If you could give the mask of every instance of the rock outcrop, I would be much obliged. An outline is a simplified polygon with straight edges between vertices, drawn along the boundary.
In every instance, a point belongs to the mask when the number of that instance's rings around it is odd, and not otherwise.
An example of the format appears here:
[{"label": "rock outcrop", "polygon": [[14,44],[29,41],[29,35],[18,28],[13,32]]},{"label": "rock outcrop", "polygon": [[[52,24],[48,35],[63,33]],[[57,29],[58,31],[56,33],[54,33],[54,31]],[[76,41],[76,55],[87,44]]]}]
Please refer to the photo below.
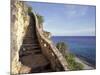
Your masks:
[{"label": "rock outcrop", "polygon": [[35,13],[34,12],[29,13],[29,8],[24,4],[25,3],[20,1],[14,0],[12,0],[11,3],[11,74],[29,73],[33,73],[48,72],[53,72],[69,70],[67,68],[67,64],[65,59],[59,51],[54,45],[50,39],[51,36],[49,32],[45,31],[43,31],[43,26],[42,28],[40,27],[39,29],[39,25],[37,17]]},{"label": "rock outcrop", "polygon": [[[29,22],[28,9],[23,2],[20,2],[16,0],[11,0],[11,62],[12,60],[11,67],[11,73],[15,74],[19,73],[20,69],[23,65],[19,62],[19,51],[23,41],[23,38],[26,32],[26,30],[29,24]],[[30,69],[28,67],[25,68]]]}]

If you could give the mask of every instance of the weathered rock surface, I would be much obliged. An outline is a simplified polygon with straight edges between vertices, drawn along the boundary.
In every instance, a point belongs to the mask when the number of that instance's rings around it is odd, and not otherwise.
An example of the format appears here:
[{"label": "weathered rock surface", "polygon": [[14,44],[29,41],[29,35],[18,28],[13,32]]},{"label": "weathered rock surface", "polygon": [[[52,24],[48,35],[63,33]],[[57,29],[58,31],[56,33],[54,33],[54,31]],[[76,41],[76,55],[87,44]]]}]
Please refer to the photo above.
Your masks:
[{"label": "weathered rock surface", "polygon": [[66,61],[62,55],[52,43],[53,42],[49,39],[47,38],[50,38],[50,33],[45,31],[41,31],[43,32],[39,31],[44,29],[42,27],[42,29],[38,27],[38,21],[35,13],[28,13],[28,7],[22,2],[16,0],[12,0],[11,3],[11,34],[11,65],[11,72],[12,74],[29,73],[37,73],[57,71],[62,71],[67,70],[67,65]]},{"label": "weathered rock surface", "polygon": [[28,11],[27,13],[28,9],[24,4],[23,2],[20,2],[16,0],[11,0],[11,56],[12,54],[11,59],[12,63],[11,64],[11,72],[14,74],[19,73],[20,69],[22,65],[19,61],[19,53],[18,53],[22,44],[24,35],[25,35],[26,31],[27,28],[29,24],[29,22]]}]

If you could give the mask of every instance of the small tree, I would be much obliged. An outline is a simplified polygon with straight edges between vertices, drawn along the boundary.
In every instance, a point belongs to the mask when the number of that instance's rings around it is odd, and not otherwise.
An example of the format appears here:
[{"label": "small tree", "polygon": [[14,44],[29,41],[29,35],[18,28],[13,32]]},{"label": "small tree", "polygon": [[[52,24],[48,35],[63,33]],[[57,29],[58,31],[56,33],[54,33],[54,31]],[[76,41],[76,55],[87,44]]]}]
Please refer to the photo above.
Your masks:
[{"label": "small tree", "polygon": [[42,16],[38,14],[36,14],[39,24],[40,25],[42,25],[44,21],[43,16]]},{"label": "small tree", "polygon": [[28,7],[28,12],[31,13],[32,13],[32,7]]},{"label": "small tree", "polygon": [[63,42],[58,42],[56,46],[58,49],[63,55],[64,57],[66,54],[66,50],[67,48],[65,43]]},{"label": "small tree", "polygon": [[[39,26],[40,28],[41,26],[42,25],[44,21],[43,16],[39,15],[41,14],[36,14],[38,20]],[[32,9],[32,7],[28,7],[28,12],[29,14],[33,14]]]}]

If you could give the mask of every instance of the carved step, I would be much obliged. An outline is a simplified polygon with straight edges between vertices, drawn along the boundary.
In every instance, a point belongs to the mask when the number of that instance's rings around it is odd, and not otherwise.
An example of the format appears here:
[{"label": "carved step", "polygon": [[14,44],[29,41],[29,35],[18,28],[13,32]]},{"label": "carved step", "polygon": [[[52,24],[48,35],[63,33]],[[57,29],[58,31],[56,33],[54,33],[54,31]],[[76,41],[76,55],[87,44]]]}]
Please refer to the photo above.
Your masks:
[{"label": "carved step", "polygon": [[33,55],[37,54],[41,54],[41,51],[39,50],[29,50],[23,51],[22,49],[19,53],[20,58],[21,57],[26,56],[31,54],[35,54]]},{"label": "carved step", "polygon": [[30,50],[41,49],[39,45],[33,45],[35,46],[28,45],[30,46],[22,46],[22,50]]},{"label": "carved step", "polygon": [[27,56],[33,54],[29,52],[29,53],[24,52],[20,51],[19,56],[20,57],[22,57]]},{"label": "carved step", "polygon": [[38,43],[38,40],[37,39],[35,40],[31,38],[26,38],[23,40],[23,44],[29,44]]},{"label": "carved step", "polygon": [[[50,69],[50,64],[49,63],[45,66],[41,67],[33,68],[31,69],[31,73],[35,73],[44,72],[42,73],[47,72],[52,72],[51,67]],[[47,69],[44,67],[47,67],[49,64],[49,67]]]},{"label": "carved step", "polygon": [[34,36],[34,33],[36,36],[36,33],[34,32],[29,32],[24,36]]},{"label": "carved step", "polygon": [[51,68],[51,64],[50,63],[42,53],[42,52],[38,39],[36,34],[35,21],[33,15],[34,14],[29,14],[31,15],[30,19],[30,23],[27,29],[26,35],[25,36],[23,40],[23,42],[21,48],[19,52],[19,59],[23,65],[27,66],[28,68],[29,66],[29,70],[28,71],[26,67],[26,69],[22,69],[22,72],[20,73],[28,73],[26,72],[30,73],[34,73],[47,72],[51,72],[52,71]]},{"label": "carved step", "polygon": [[35,37],[37,40],[37,36],[25,36],[24,38],[34,38]]},{"label": "carved step", "polygon": [[39,44],[37,43],[33,44],[23,44],[23,48],[25,46],[31,47],[29,46],[39,46]]},{"label": "carved step", "polygon": [[25,37],[24,37],[23,41],[26,40],[37,40],[37,37],[35,36],[27,36]]},{"label": "carved step", "polygon": [[36,54],[40,54],[42,52],[39,50],[34,50],[35,55]]},{"label": "carved step", "polygon": [[49,63],[46,59],[42,54],[38,54],[34,55],[35,54],[31,54],[26,56],[20,58],[20,59],[22,62],[22,64],[32,68],[33,69],[35,69],[40,67],[43,68],[41,67],[46,67]]},{"label": "carved step", "polygon": [[35,32],[35,29],[33,25],[29,25],[29,27],[27,29],[27,33]]}]

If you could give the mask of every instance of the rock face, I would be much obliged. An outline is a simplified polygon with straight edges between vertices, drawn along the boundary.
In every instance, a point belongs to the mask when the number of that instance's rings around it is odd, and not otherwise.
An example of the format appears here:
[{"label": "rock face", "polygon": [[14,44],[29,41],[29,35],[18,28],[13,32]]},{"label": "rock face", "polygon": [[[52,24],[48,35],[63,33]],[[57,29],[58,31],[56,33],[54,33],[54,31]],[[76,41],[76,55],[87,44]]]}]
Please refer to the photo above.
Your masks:
[{"label": "rock face", "polygon": [[62,55],[52,43],[50,39],[49,41],[48,38],[50,38],[50,33],[46,31],[39,31],[44,29],[39,28],[38,25],[38,21],[36,15],[29,11],[27,6],[25,6],[24,2],[21,2],[16,0],[12,0],[11,3],[11,74],[29,73],[36,73],[45,72],[62,71],[67,70],[67,65],[66,61]]},{"label": "rock face", "polygon": [[38,40],[36,36],[35,23],[34,18],[33,16],[32,18],[33,14],[29,15],[28,10],[28,9],[23,2],[16,1],[12,1],[11,6],[11,22],[12,20],[11,25],[11,56],[12,54],[11,61],[12,61],[11,66],[11,72],[12,74],[27,73],[48,72],[52,71],[52,69],[51,69],[49,61],[45,58],[41,51],[41,46],[40,48]]},{"label": "rock face", "polygon": [[[19,73],[21,66],[23,66],[19,61],[19,53],[18,53],[22,44],[24,35],[25,35],[26,31],[27,28],[29,24],[28,9],[23,2],[20,2],[16,0],[11,0],[11,56],[12,54],[11,59],[12,63],[11,64],[11,69],[12,67],[11,72],[12,73],[14,74]],[[27,67],[26,67],[26,68],[30,69]]]}]

